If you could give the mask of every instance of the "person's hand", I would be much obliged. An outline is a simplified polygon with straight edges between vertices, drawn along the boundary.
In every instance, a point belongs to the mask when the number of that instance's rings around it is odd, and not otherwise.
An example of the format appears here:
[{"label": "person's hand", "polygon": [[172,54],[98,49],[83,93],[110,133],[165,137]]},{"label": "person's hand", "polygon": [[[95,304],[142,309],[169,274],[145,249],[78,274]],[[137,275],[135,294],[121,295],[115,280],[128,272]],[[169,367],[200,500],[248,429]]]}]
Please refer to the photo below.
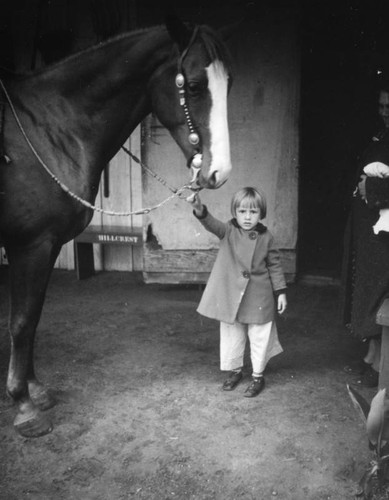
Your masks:
[{"label": "person's hand", "polygon": [[389,177],[389,166],[381,162],[375,161],[377,162],[372,162],[366,165],[363,169],[364,175],[365,173],[368,177],[372,177],[385,178]]},{"label": "person's hand", "polygon": [[366,200],[366,178],[367,176],[363,174],[360,178],[360,182],[358,183],[358,187],[359,193],[362,199],[365,200]]},{"label": "person's hand", "polygon": [[187,196],[186,201],[191,204],[196,215],[200,217],[203,212],[203,205],[201,201],[200,197],[198,193],[194,193],[188,197]]},{"label": "person's hand", "polygon": [[278,296],[277,303],[277,310],[279,314],[283,314],[285,311],[287,307],[287,301],[286,294],[281,294]]}]

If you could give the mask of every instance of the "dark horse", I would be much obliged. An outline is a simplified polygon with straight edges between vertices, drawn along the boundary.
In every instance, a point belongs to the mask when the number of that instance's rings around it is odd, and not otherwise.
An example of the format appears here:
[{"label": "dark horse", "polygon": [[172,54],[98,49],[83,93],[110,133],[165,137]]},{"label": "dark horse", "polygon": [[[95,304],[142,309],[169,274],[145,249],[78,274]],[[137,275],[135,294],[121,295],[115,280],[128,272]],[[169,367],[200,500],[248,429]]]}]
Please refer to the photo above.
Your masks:
[{"label": "dark horse", "polygon": [[[94,203],[103,169],[140,122],[149,112],[154,112],[181,148],[189,164],[202,165],[197,180],[198,188],[218,188],[226,181],[231,168],[228,136],[226,103],[229,71],[225,49],[218,35],[206,25],[191,29],[176,19],[166,25],[124,34],[29,75],[8,75],[1,80],[0,101],[2,110],[1,147],[5,154],[0,161],[0,235],[9,259],[10,291],[9,329],[11,341],[11,351],[6,390],[19,408],[13,425],[21,435],[29,437],[42,435],[51,431],[52,425],[44,410],[54,405],[54,397],[35,376],[33,360],[34,336],[40,317],[51,272],[62,245],[71,240],[88,226],[93,212],[70,196],[63,186],[90,203]],[[63,187],[50,176],[45,167],[61,182]]]}]

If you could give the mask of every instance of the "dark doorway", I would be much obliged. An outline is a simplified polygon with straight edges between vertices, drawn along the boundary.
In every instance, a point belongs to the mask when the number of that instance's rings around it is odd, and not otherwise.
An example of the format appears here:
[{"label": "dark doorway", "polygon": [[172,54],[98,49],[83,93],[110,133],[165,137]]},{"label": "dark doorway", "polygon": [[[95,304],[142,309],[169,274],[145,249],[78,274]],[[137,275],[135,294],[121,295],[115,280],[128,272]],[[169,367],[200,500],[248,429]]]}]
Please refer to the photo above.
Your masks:
[{"label": "dark doorway", "polygon": [[303,11],[302,32],[302,90],[300,164],[298,271],[300,276],[305,274],[325,276],[336,279],[340,277],[344,233],[350,201],[355,184],[355,178],[358,156],[378,127],[375,88],[377,78],[383,78],[387,37],[384,28],[387,19],[383,1],[371,1],[368,7],[355,0],[347,0],[342,2],[305,2]]}]

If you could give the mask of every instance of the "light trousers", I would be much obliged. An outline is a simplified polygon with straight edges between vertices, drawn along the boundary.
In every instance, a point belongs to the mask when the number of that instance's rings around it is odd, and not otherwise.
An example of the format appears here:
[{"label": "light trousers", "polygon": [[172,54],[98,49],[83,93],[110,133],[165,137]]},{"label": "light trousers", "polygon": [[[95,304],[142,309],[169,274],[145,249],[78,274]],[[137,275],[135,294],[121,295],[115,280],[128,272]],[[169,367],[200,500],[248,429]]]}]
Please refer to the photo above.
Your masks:
[{"label": "light trousers", "polygon": [[278,334],[275,322],[274,321],[264,324],[244,324],[236,322],[231,324],[220,322],[220,369],[229,371],[243,367],[245,347],[248,338],[250,346],[250,356],[254,373],[259,374],[263,372],[270,358],[284,351],[283,350],[278,339]]}]

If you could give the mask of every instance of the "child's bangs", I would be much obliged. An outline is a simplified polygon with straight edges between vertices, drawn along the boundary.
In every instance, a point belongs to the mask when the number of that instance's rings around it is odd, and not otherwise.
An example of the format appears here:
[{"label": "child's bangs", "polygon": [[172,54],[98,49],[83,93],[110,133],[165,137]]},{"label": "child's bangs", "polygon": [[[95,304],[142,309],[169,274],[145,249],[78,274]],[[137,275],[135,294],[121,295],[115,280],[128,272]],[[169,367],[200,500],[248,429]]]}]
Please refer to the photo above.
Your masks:
[{"label": "child's bangs", "polygon": [[260,200],[250,195],[245,195],[247,196],[243,197],[239,204],[239,207],[245,209],[260,209]]},{"label": "child's bangs", "polygon": [[241,208],[249,209],[249,210],[253,208],[259,208],[259,200],[256,199],[251,196],[245,196],[240,203],[239,206]]}]

